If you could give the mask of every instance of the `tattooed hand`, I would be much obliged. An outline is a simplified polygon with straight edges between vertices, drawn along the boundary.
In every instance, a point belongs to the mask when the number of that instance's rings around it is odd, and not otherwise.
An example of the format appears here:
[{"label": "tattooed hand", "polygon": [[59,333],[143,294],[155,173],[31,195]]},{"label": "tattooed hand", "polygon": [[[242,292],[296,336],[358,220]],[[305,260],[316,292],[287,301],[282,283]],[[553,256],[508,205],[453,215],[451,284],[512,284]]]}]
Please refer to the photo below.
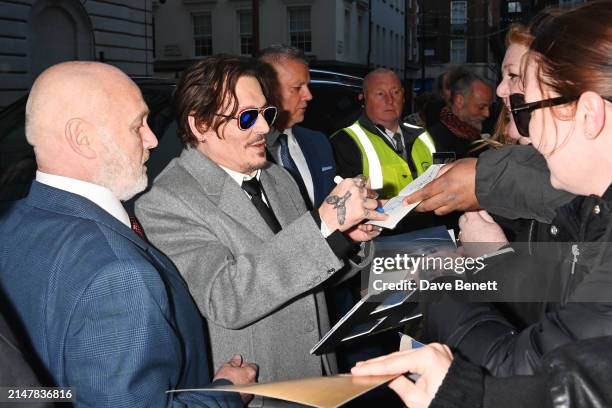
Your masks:
[{"label": "tattooed hand", "polygon": [[346,202],[351,196],[350,190],[343,197],[339,197],[334,195],[326,197],[326,203],[333,205],[337,212],[338,221],[340,225],[343,225],[345,221],[346,211]]},{"label": "tattooed hand", "polygon": [[344,180],[335,187],[319,209],[319,213],[322,219],[332,232],[337,229],[344,232],[359,224],[366,219],[378,220],[382,220],[386,219],[387,215],[375,211],[378,205],[377,201],[373,198],[377,195],[368,189],[368,181],[365,176],[362,175]]}]

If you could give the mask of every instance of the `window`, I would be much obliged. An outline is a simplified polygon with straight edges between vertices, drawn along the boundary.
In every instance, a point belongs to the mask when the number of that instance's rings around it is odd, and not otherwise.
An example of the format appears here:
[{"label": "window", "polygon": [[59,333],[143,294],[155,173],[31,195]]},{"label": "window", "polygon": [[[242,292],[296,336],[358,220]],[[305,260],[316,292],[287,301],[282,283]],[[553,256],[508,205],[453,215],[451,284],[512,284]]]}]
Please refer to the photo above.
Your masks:
[{"label": "window", "polygon": [[194,45],[195,45],[194,53],[195,57],[212,55],[213,51],[212,46],[212,31],[211,14],[199,14],[197,15],[193,15]]},{"label": "window", "polygon": [[508,13],[521,13],[522,11],[522,6],[520,2],[516,1],[510,1],[512,2],[508,2]]},{"label": "window", "polygon": [[379,61],[382,66],[387,67],[387,57],[388,59],[387,47],[388,45],[386,28],[382,27],[381,50],[381,56],[380,61]]},{"label": "window", "polygon": [[398,69],[402,64],[402,58],[401,60],[403,49],[404,51],[404,46],[403,41],[401,44],[400,41],[400,36],[396,32],[395,37],[395,54],[396,62],[395,64]]},{"label": "window", "polygon": [[363,14],[358,14],[358,45],[357,49],[359,50],[363,50],[367,48],[366,39],[366,34],[364,25],[363,20]]},{"label": "window", "polygon": [[348,56],[350,53],[350,44],[352,36],[351,29],[351,17],[349,9],[345,9],[344,16],[344,54]]},{"label": "window", "polygon": [[373,49],[376,62],[379,63],[381,58],[382,52],[381,53],[382,45],[382,39],[380,31],[380,27],[377,23],[376,28],[376,38],[374,50]]},{"label": "window", "polygon": [[252,55],[253,51],[253,43],[252,20],[252,13],[250,9],[246,11],[238,11],[239,36],[240,38],[240,54],[245,55]]},{"label": "window", "polygon": [[565,8],[571,8],[579,5],[584,3],[584,0],[559,0],[559,6]]},{"label": "window", "polygon": [[467,1],[451,1],[451,24],[467,24]]},{"label": "window", "polygon": [[289,32],[291,45],[301,49],[304,52],[312,52],[311,25],[311,11],[310,7],[297,7],[288,9],[289,15]]},{"label": "window", "polygon": [[467,47],[465,39],[453,39],[450,43],[450,47],[451,51],[450,56],[450,63],[455,64],[462,64],[466,62],[466,54],[467,56],[466,49]]},{"label": "window", "polygon": [[408,59],[411,60],[413,59],[413,34],[412,29],[408,27],[407,31],[407,35],[408,47],[407,46],[408,54]]}]

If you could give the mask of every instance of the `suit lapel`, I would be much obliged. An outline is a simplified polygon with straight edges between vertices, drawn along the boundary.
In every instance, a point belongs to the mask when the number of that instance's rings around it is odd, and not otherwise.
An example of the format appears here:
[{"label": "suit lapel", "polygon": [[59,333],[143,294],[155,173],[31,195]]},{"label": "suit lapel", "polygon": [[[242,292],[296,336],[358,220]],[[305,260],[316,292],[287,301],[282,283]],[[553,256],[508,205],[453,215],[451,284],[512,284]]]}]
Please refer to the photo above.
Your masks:
[{"label": "suit lapel", "polygon": [[134,231],[91,201],[81,196],[34,181],[27,198],[29,205],[52,212],[89,220],[102,225],[111,230],[136,246],[140,252],[160,273],[160,277],[165,280],[169,279],[179,282],[186,291],[187,286],[169,260],[155,248],[147,242],[143,241]]},{"label": "suit lapel", "polygon": [[27,199],[30,205],[53,212],[71,216],[91,220],[97,223],[102,224],[131,241],[142,249],[146,249],[147,245],[132,229],[124,224],[91,201],[81,196],[34,181]]},{"label": "suit lapel", "polygon": [[[295,218],[295,208],[291,199],[286,191],[279,191],[279,188],[268,167],[267,167],[261,171],[260,181],[265,191],[271,207],[281,226],[284,227],[292,222]],[[283,194],[286,197],[283,199]]]},{"label": "suit lapel", "polygon": [[243,190],[222,168],[195,149],[184,150],[179,159],[184,168],[197,180],[206,196],[216,204],[221,211],[264,240],[268,239],[273,236],[273,233]]},{"label": "suit lapel", "polygon": [[270,128],[269,132],[266,136],[266,158],[269,163],[272,163],[280,165],[276,160],[270,149],[276,142],[280,133],[280,131],[275,128]]},{"label": "suit lapel", "polygon": [[[229,175],[225,174],[225,181],[220,195],[219,208],[229,216],[257,235],[263,240],[267,240],[274,235],[271,230],[243,190]],[[268,193],[266,188],[266,195]]]}]

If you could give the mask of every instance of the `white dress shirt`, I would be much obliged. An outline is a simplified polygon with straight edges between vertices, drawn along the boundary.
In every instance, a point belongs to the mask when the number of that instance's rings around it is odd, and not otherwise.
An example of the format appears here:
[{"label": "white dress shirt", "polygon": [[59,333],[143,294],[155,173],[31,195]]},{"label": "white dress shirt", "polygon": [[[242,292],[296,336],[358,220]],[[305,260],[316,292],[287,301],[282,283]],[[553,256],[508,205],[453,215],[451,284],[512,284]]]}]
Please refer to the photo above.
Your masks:
[{"label": "white dress shirt", "polygon": [[[304,155],[293,133],[291,128],[283,130],[285,131],[281,132],[287,135],[288,146],[291,157],[295,163],[302,178],[312,205],[314,202],[314,183]],[[282,165],[281,154],[281,147],[277,138],[272,146],[269,146],[269,150],[278,165]]]},{"label": "white dress shirt", "polygon": [[[261,170],[259,168],[254,175],[250,175],[241,173],[227,168],[219,165],[239,186],[242,186],[242,182],[250,180],[255,177],[259,182],[261,174]],[[320,229],[322,234],[324,238],[327,238],[331,233],[330,229],[321,218],[321,222]],[[262,197],[267,206],[271,208],[264,193],[262,194]],[[250,199],[251,197],[245,190],[245,193]]]},{"label": "white dress shirt", "polygon": [[[255,178],[259,181],[260,179],[261,171],[260,169],[256,170],[255,174],[253,175],[244,174],[230,169],[223,166],[219,166],[240,186],[242,186],[243,181],[248,181]],[[265,204],[269,207],[271,207],[267,200],[266,193],[262,194],[262,198]],[[251,196],[247,192],[243,190],[246,195],[251,199]]]},{"label": "white dress shirt", "polygon": [[36,174],[36,181],[46,185],[66,191],[83,197],[87,199],[100,207],[112,216],[130,228],[131,224],[129,216],[118,198],[108,189],[102,186],[81,180],[62,176],[55,175],[37,171]]}]

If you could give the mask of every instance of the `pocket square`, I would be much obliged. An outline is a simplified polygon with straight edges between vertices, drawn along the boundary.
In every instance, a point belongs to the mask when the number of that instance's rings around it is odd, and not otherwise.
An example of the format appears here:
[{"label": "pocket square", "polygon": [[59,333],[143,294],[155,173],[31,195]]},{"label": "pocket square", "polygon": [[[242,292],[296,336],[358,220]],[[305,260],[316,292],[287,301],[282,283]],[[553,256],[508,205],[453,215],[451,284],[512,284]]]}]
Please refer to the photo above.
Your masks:
[{"label": "pocket square", "polygon": [[327,167],[322,167],[321,170],[322,172],[332,170],[333,168],[333,166],[325,166]]}]

